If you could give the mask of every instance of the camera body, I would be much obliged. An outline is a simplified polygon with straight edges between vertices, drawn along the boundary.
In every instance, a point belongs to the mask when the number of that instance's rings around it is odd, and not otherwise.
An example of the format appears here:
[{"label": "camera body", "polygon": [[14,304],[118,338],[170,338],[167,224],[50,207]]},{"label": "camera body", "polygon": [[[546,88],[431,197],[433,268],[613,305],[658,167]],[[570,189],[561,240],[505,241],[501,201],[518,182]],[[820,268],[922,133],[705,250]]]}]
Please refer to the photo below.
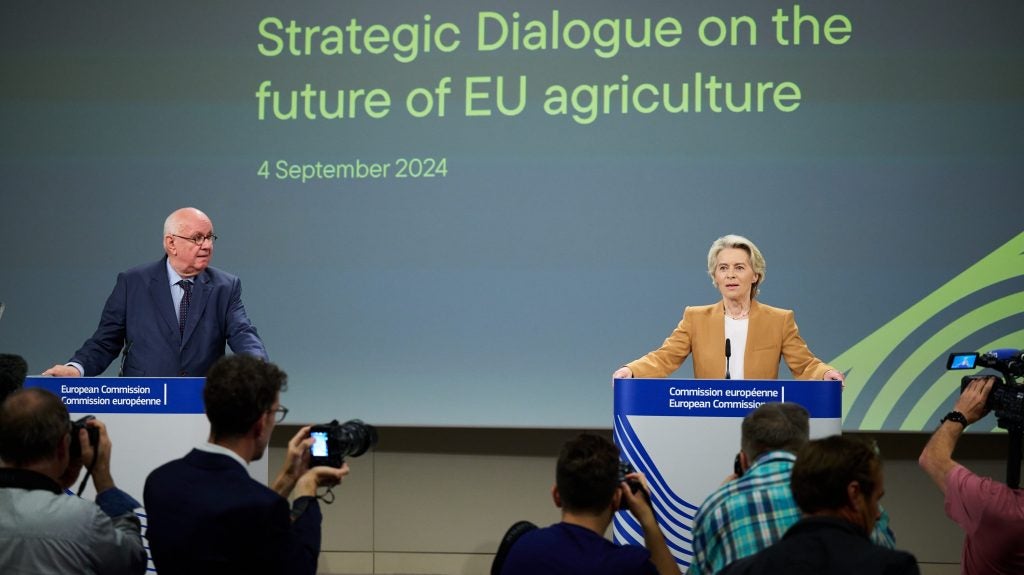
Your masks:
[{"label": "camera body", "polygon": [[316,425],[311,428],[310,435],[314,441],[310,449],[310,466],[327,466],[339,468],[343,465],[345,456],[357,457],[376,446],[378,441],[378,434],[374,427],[357,419],[353,419],[340,424],[336,420],[324,425]]},{"label": "camera body", "polygon": [[[997,377],[986,403],[986,409],[990,410],[995,413],[1000,427],[1006,427],[1003,422],[1015,423],[1019,425],[1024,424],[1024,386],[1007,384]],[[964,376],[961,381],[961,394],[971,382],[976,379],[984,379],[985,376]]]},{"label": "camera body", "polygon": [[[1024,354],[1020,350],[1006,349],[999,349],[984,353],[951,353],[947,361],[947,369],[952,370],[991,368],[1003,374],[1003,379],[997,377],[986,403],[986,408],[995,413],[999,427],[1007,428],[1024,426],[1024,385],[1016,383],[1016,379],[1024,376]],[[961,394],[972,381],[987,376],[964,376],[961,381]]]},{"label": "camera body", "polygon": [[[620,460],[618,470],[617,483],[620,484],[625,481],[633,494],[635,494],[642,489],[640,482],[632,478],[628,479],[626,476],[636,472],[634,467],[630,462]],[[620,502],[619,510],[628,510],[628,505],[624,497]]]},{"label": "camera body", "polygon": [[[70,438],[71,437],[69,452],[71,461],[75,461],[80,460],[82,456],[79,438],[79,431],[84,428],[87,433],[89,443],[95,450],[98,445],[99,439],[99,429],[87,425],[88,421],[95,419],[94,415],[87,415],[79,419],[71,422]],[[87,463],[91,465],[91,462],[82,462]]]}]

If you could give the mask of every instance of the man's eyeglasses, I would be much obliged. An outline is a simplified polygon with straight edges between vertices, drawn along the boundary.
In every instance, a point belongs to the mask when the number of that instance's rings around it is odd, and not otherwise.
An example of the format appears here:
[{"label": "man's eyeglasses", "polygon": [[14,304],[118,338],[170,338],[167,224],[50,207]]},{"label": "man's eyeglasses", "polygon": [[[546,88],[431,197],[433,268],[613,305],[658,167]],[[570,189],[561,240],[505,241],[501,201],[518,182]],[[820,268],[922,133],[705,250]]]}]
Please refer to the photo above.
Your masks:
[{"label": "man's eyeglasses", "polygon": [[275,409],[269,410],[269,411],[274,413],[276,423],[281,423],[285,418],[289,410],[285,406],[280,406]]},{"label": "man's eyeglasses", "polygon": [[211,244],[215,243],[218,238],[218,236],[211,234],[203,236],[204,235],[199,234],[189,237],[179,235],[175,234],[170,234],[171,236],[187,240],[193,243],[198,246],[202,246],[204,242],[208,240]]}]

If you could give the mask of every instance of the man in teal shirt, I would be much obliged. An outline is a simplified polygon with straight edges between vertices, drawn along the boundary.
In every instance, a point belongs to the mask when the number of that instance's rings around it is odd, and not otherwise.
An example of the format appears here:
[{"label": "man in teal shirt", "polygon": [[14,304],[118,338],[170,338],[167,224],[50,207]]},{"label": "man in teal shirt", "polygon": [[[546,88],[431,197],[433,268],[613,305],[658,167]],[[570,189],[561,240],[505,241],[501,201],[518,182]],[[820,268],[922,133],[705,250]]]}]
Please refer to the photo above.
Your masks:
[{"label": "man in teal shirt", "polygon": [[[732,476],[705,500],[695,517],[693,531],[694,560],[688,574],[717,574],[733,561],[753,554],[779,541],[787,530],[800,519],[801,513],[792,496],[790,480],[797,451],[809,441],[809,414],[803,407],[794,403],[767,403],[748,414],[742,422],[741,449],[738,459],[739,476]],[[892,549],[895,543],[888,525],[888,515],[883,513],[872,534],[872,541]]]}]

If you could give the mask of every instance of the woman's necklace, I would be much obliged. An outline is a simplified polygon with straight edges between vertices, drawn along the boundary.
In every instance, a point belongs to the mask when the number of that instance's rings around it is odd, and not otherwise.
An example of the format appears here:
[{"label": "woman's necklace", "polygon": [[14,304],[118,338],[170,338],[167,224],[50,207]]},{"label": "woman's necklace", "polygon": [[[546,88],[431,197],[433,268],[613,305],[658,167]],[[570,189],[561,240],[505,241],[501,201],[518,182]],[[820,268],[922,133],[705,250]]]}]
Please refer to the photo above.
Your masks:
[{"label": "woman's necklace", "polygon": [[739,320],[748,318],[749,314],[749,308],[746,310],[744,310],[737,314],[731,313],[726,307],[725,312],[728,318],[735,320]]}]

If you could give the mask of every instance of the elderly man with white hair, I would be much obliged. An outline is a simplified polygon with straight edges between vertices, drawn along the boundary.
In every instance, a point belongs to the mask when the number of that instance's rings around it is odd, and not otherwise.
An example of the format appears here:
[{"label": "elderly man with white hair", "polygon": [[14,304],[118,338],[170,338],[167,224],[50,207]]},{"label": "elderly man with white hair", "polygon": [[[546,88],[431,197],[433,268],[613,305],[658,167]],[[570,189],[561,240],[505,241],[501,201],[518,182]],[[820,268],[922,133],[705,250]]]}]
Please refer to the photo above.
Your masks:
[{"label": "elderly man with white hair", "polygon": [[93,376],[101,374],[124,351],[119,375],[137,377],[203,377],[213,363],[225,354],[225,347],[229,345],[233,352],[267,359],[266,350],[241,301],[241,283],[238,277],[209,266],[216,238],[210,218],[197,208],[187,207],[174,211],[165,221],[163,237],[165,256],[158,261],[133,268],[119,274],[115,286],[104,307],[97,330],[67,363],[54,365],[42,375],[65,376]]}]

